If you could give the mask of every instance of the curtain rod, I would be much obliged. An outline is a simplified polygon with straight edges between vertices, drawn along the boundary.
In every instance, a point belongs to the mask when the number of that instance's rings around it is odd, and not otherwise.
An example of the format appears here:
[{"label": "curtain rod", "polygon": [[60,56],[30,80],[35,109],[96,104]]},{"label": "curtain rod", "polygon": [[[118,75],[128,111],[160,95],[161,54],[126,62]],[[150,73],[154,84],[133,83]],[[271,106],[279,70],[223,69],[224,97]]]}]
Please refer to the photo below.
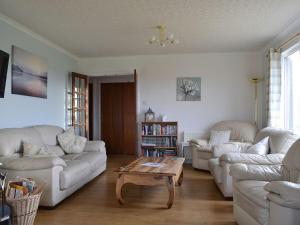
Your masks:
[{"label": "curtain rod", "polygon": [[296,38],[300,36],[300,32],[296,34],[290,38],[286,41],[281,44],[278,48],[275,49],[278,50],[279,50],[286,45],[292,41]]}]

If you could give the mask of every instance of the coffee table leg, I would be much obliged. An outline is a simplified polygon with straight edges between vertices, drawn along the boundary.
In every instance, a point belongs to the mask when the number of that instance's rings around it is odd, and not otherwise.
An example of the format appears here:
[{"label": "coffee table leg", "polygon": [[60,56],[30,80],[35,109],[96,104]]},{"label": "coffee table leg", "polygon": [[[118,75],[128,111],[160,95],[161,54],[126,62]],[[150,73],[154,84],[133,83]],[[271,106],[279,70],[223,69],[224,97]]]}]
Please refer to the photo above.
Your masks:
[{"label": "coffee table leg", "polygon": [[124,182],[124,176],[123,174],[119,174],[116,185],[116,195],[117,199],[120,204],[124,204],[123,194],[122,193],[122,189]]},{"label": "coffee table leg", "polygon": [[172,207],[175,195],[175,181],[173,176],[168,176],[167,183],[169,194],[169,199],[167,205],[168,209],[170,209]]},{"label": "coffee table leg", "polygon": [[183,170],[182,168],[181,173],[177,182],[180,187],[183,181]]}]

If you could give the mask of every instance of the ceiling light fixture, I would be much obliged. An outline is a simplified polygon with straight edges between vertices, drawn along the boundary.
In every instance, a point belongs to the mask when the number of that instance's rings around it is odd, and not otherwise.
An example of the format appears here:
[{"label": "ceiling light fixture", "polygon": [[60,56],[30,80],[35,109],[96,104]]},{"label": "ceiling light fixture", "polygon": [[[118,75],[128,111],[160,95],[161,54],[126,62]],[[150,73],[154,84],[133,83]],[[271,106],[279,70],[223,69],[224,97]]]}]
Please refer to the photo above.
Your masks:
[{"label": "ceiling light fixture", "polygon": [[179,43],[179,40],[175,38],[173,34],[168,34],[170,35],[166,36],[165,27],[161,25],[159,25],[155,27],[158,31],[158,37],[154,35],[148,42],[150,44],[157,44],[162,47],[164,47],[168,44],[172,44],[174,45]]}]

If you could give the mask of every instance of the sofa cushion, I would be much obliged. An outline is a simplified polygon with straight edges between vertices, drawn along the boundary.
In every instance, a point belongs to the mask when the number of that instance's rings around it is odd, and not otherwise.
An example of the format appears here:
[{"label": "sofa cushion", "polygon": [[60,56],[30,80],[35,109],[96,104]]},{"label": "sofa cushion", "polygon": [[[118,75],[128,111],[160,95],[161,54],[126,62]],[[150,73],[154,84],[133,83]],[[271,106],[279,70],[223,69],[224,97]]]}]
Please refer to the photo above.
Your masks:
[{"label": "sofa cushion", "polygon": [[63,133],[58,135],[58,141],[63,150],[68,154],[74,154],[83,152],[84,149],[87,141],[87,138],[79,136],[75,136],[75,132],[73,127],[72,127],[68,129]]},{"label": "sofa cushion", "polygon": [[34,128],[41,136],[43,143],[47,145],[58,145],[57,136],[59,134],[63,132],[64,131],[61,127],[48,125],[39,125],[31,127]]},{"label": "sofa cushion", "polygon": [[76,159],[86,162],[88,162],[90,165],[91,171],[93,172],[95,171],[102,165],[106,162],[107,157],[105,152],[84,152],[80,154],[79,155]]},{"label": "sofa cushion", "polygon": [[89,163],[81,160],[69,160],[71,161],[66,161],[67,167],[65,167],[63,171],[60,174],[60,189],[63,190],[67,189],[78,183],[82,182],[82,180],[86,179],[86,177],[90,175],[91,171]]},{"label": "sofa cushion", "polygon": [[228,120],[226,121],[222,121],[215,124],[211,130],[229,130],[231,131],[230,136],[230,140],[245,142],[249,142],[251,143],[253,142],[257,132],[257,128],[255,124],[251,122],[243,121]]},{"label": "sofa cushion", "polygon": [[46,147],[48,151],[49,152],[53,152],[56,156],[60,157],[64,155],[65,155],[64,151],[62,150],[60,146],[56,145],[55,146],[53,145],[46,145]]},{"label": "sofa cushion", "polygon": [[281,153],[283,154],[287,152],[291,146],[299,137],[291,132],[291,131],[280,129],[267,127],[259,131],[255,139],[255,143],[259,142],[259,141],[268,136],[269,136],[269,141],[270,153],[274,154],[275,153]]},{"label": "sofa cushion", "polygon": [[89,152],[106,152],[105,143],[104,141],[98,140],[96,141],[87,141],[85,146],[84,151]]},{"label": "sofa cushion", "polygon": [[260,224],[264,224],[268,221],[269,213],[269,202],[266,197],[268,192],[264,190],[264,186],[269,182],[261,181],[253,181],[245,180],[247,181],[242,181],[236,182],[234,188],[235,188],[234,195],[234,202],[245,211],[252,217]]},{"label": "sofa cushion", "polygon": [[42,146],[43,144],[40,134],[34,129],[32,128],[6,128],[4,129],[0,129],[0,156],[9,156],[14,154],[15,153],[19,153],[23,151],[22,144],[23,140],[29,142],[38,146]]},{"label": "sofa cushion", "polygon": [[0,167],[1,169],[12,170],[17,170],[21,171],[28,170],[38,170],[51,168],[55,166],[60,166],[65,167],[66,165],[65,161],[58,157],[47,156],[39,157],[21,157],[16,156],[14,157],[1,157],[0,161],[2,164]]},{"label": "sofa cushion", "polygon": [[267,154],[269,150],[269,137],[270,136],[266,137],[261,140],[257,143],[248,148],[243,152],[245,153],[256,154],[263,155]]},{"label": "sofa cushion", "polygon": [[209,143],[211,145],[218,145],[223,144],[229,142],[230,136],[231,131],[230,130],[226,130],[222,131],[211,130],[210,134],[211,132]]}]

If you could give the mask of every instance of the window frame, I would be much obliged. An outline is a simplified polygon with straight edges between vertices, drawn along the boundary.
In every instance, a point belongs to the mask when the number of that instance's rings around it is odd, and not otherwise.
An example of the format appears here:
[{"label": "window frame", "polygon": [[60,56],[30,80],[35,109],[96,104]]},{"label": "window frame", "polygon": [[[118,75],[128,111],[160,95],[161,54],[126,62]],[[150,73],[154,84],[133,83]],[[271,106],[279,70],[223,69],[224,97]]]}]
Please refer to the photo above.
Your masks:
[{"label": "window frame", "polygon": [[300,43],[298,42],[290,47],[283,51],[281,55],[281,73],[282,79],[281,88],[282,92],[281,99],[281,109],[283,109],[282,114],[283,121],[283,125],[285,129],[293,130],[294,132],[293,119],[293,99],[292,80],[293,78],[291,70],[292,70],[292,66],[289,59],[287,58],[298,51],[300,52]]}]

